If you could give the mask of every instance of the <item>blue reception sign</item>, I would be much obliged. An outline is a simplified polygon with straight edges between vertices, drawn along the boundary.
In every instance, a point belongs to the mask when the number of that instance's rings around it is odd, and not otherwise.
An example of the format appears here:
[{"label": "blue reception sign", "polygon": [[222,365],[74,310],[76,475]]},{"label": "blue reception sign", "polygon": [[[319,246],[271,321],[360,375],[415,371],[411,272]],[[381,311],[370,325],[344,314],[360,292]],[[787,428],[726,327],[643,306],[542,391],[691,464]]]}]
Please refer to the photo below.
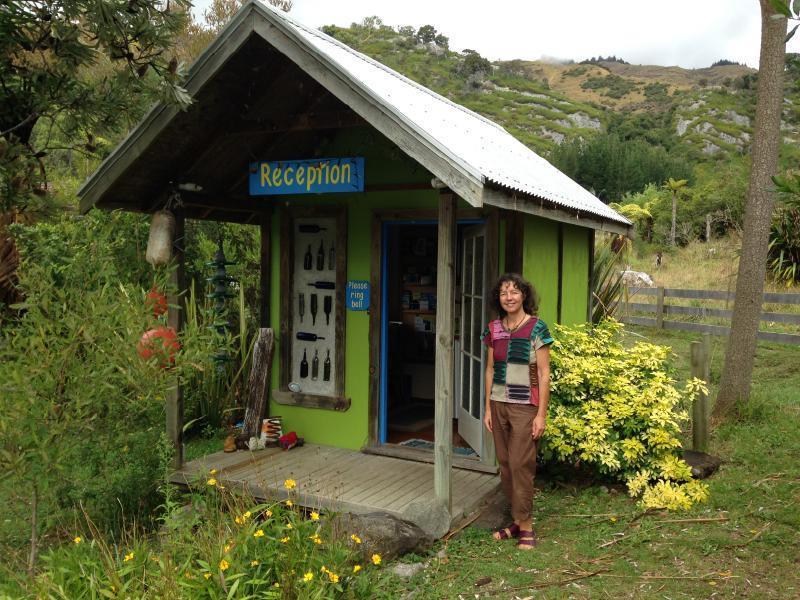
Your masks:
[{"label": "blue reception sign", "polygon": [[251,196],[266,195],[309,194],[352,192],[364,192],[364,157],[348,157],[346,158],[325,158],[309,160],[283,161],[265,161],[250,163],[249,172],[249,191]]},{"label": "blue reception sign", "polygon": [[363,280],[352,280],[347,282],[346,293],[346,305],[348,310],[355,311],[365,311],[369,309],[370,303],[370,282]]}]

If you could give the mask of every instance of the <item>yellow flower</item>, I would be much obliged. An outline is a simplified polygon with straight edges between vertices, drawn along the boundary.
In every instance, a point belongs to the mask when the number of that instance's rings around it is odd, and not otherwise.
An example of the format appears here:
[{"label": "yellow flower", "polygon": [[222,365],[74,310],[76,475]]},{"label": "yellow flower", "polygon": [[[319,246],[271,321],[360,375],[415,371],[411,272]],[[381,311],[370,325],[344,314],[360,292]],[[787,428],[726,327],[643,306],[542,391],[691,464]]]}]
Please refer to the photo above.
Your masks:
[{"label": "yellow flower", "polygon": [[329,578],[332,583],[338,583],[339,579],[338,575],[330,571],[327,573]]},{"label": "yellow flower", "polygon": [[255,532],[254,532],[253,536],[257,538],[264,537],[265,534],[263,530],[261,529],[260,529]]},{"label": "yellow flower", "polygon": [[185,574],[185,578],[189,579],[193,579],[193,575],[188,571],[186,571]]},{"label": "yellow flower", "polygon": [[129,552],[131,553],[126,554],[124,558],[124,562],[129,562],[127,561],[133,560],[134,556],[134,552]]},{"label": "yellow flower", "polygon": [[222,559],[219,564],[219,570],[224,571],[228,569],[230,565],[229,564],[225,559]]},{"label": "yellow flower", "polygon": [[225,488],[225,486],[221,485],[219,485],[217,486],[219,490],[224,490]]},{"label": "yellow flower", "polygon": [[80,536],[76,536],[73,540],[73,541],[75,544],[79,544],[82,542],[82,538]]},{"label": "yellow flower", "polygon": [[361,538],[359,538],[356,534],[352,534],[350,537],[353,542],[357,544],[361,544],[362,542]]},{"label": "yellow flower", "polygon": [[217,481],[216,479],[212,477],[207,480],[207,485],[212,486],[216,486],[218,482]]},{"label": "yellow flower", "polygon": [[250,564],[250,566],[255,567],[259,565],[260,564],[258,560],[252,560]]},{"label": "yellow flower", "polygon": [[314,577],[313,573],[311,572],[306,572],[303,577],[303,580],[307,582],[312,581]]},{"label": "yellow flower", "polygon": [[313,541],[316,544],[322,544],[322,541],[318,534],[313,534],[315,535],[309,536],[309,539]]},{"label": "yellow flower", "polygon": [[265,514],[267,517],[271,517],[273,514],[271,510],[266,510]]},{"label": "yellow flower", "polygon": [[276,582],[273,585],[273,587],[278,588],[280,587],[280,583]]},{"label": "yellow flower", "polygon": [[213,468],[211,470],[210,468],[209,474],[212,475],[212,476],[217,474],[217,469]]},{"label": "yellow flower", "polygon": [[372,563],[376,565],[380,565],[381,563],[381,558],[380,554],[372,554],[371,559]]},{"label": "yellow flower", "polygon": [[288,507],[292,507],[293,506],[293,502],[290,500],[286,500],[286,504]]},{"label": "yellow flower", "polygon": [[281,544],[282,543],[286,543],[288,542],[290,538],[288,537],[284,537],[280,539]]},{"label": "yellow flower", "polygon": [[230,545],[232,544],[226,544],[224,547],[224,551],[225,553],[229,552],[232,546]]},{"label": "yellow flower", "polygon": [[287,479],[284,481],[284,485],[285,489],[290,490],[296,488],[296,481],[293,479]]},{"label": "yellow flower", "polygon": [[205,579],[209,579],[212,576],[211,573],[204,573],[204,577]]},{"label": "yellow flower", "polygon": [[321,572],[323,573],[327,573],[328,571],[327,567],[323,565],[320,569]]},{"label": "yellow flower", "polygon": [[320,517],[319,513],[315,512],[311,512],[310,517],[311,520],[313,521],[317,521],[321,518]]},{"label": "yellow flower", "polygon": [[359,564],[353,566],[353,574],[357,573],[362,569],[361,565],[357,565]]},{"label": "yellow flower", "polygon": [[248,519],[251,517],[251,513],[250,511],[246,511],[243,516],[243,519]]},{"label": "yellow flower", "polygon": [[244,521],[245,520],[241,517],[236,516],[234,520],[237,525],[242,525]]},{"label": "yellow flower", "polygon": [[618,519],[615,517],[611,517],[610,520],[612,523],[616,523]]}]

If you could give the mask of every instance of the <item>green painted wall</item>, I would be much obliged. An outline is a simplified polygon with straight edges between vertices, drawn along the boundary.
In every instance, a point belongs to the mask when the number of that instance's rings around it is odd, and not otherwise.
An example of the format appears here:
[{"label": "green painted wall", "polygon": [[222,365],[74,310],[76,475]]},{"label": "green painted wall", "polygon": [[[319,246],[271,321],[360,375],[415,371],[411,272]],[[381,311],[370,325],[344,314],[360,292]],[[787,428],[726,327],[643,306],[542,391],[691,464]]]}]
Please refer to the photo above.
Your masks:
[{"label": "green painted wall", "polygon": [[564,224],[563,229],[562,289],[562,307],[561,320],[562,324],[571,325],[585,322],[587,318],[587,309],[589,286],[589,275],[590,229]]},{"label": "green painted wall", "polygon": [[555,324],[557,320],[558,280],[558,223],[530,215],[525,215],[523,229],[523,276],[534,285],[540,295],[540,305],[539,316],[548,324]]}]

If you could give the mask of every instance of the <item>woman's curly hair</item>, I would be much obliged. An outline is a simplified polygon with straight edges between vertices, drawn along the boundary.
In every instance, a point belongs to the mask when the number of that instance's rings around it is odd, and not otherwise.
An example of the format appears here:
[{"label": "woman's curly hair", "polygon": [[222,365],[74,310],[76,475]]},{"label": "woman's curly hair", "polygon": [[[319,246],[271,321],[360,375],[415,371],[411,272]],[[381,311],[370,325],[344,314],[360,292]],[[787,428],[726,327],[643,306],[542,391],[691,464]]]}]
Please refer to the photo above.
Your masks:
[{"label": "woman's curly hair", "polygon": [[500,318],[506,317],[507,312],[502,308],[500,301],[500,290],[505,283],[512,283],[519,290],[523,293],[523,308],[524,312],[532,316],[538,315],[539,305],[539,296],[534,286],[520,275],[515,273],[507,273],[500,276],[490,293],[490,301],[492,308],[496,311]]}]

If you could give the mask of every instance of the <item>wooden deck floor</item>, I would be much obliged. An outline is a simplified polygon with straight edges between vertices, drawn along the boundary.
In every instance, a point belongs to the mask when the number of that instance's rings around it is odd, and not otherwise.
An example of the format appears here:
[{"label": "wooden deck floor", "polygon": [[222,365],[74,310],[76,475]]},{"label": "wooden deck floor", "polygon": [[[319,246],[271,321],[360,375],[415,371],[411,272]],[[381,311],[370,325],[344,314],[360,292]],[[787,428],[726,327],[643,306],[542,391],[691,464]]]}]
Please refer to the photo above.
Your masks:
[{"label": "wooden deck floor", "polygon": [[[357,513],[386,512],[402,518],[410,518],[404,513],[411,503],[434,499],[433,465],[390,457],[365,454],[361,452],[311,444],[287,451],[274,448],[254,452],[242,451],[231,453],[218,452],[189,462],[171,478],[173,482],[182,484],[206,479],[210,469],[217,469],[216,478],[225,486],[247,488],[257,499],[286,499],[287,493],[283,486],[284,481],[291,478],[297,482],[296,502],[302,506]],[[486,496],[495,491],[499,485],[499,476],[461,469],[453,469],[452,523],[457,522],[477,509]]]}]

